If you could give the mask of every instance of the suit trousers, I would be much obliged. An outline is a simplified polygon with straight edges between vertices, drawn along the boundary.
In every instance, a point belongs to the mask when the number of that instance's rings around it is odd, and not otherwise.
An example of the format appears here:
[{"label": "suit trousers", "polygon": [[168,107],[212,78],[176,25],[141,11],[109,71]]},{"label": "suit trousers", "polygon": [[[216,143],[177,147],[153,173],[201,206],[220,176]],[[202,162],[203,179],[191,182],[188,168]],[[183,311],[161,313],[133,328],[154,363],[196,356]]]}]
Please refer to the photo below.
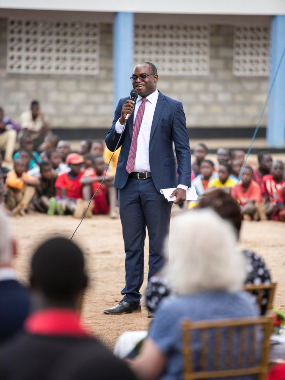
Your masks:
[{"label": "suit trousers", "polygon": [[140,290],[143,282],[144,274],[144,243],[146,235],[146,227],[147,227],[149,239],[149,267],[148,280],[161,269],[164,263],[163,249],[165,240],[168,236],[169,230],[172,202],[168,202],[163,195],[158,192],[155,187],[151,178],[144,180],[133,179],[129,177],[127,183],[123,189],[119,189],[119,194],[118,198],[119,202],[120,216],[122,225],[126,256],[125,258],[126,284],[121,293],[124,297],[123,300],[130,303],[138,303],[141,297]]}]

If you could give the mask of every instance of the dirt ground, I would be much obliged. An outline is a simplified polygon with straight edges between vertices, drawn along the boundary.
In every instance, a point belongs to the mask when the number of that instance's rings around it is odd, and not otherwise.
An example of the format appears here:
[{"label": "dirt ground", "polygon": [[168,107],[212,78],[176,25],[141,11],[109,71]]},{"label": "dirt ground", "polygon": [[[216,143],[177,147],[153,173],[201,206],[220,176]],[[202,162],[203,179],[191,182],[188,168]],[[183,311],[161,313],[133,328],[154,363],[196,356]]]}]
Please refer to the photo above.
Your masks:
[{"label": "dirt ground", "polygon": [[[126,330],[145,330],[148,324],[147,309],[143,306],[141,313],[118,316],[104,315],[103,310],[114,305],[121,300],[120,292],[124,285],[124,248],[120,220],[112,220],[107,216],[99,216],[83,221],[73,240],[80,245],[86,256],[88,273],[90,278],[90,284],[84,300],[83,317],[85,324],[90,331],[100,337],[109,347],[113,348],[118,336]],[[273,279],[278,282],[277,293],[275,299],[275,305],[285,312],[285,223],[269,222],[244,222],[241,236],[240,247],[251,249],[262,255],[271,271]],[[34,249],[42,240],[55,235],[63,235],[70,238],[79,221],[69,216],[50,216],[35,214],[13,219],[14,231],[19,243],[19,254],[15,262],[15,266],[21,281],[27,284],[29,261]],[[145,258],[145,279],[147,278],[148,246],[146,241]],[[144,291],[146,284],[145,280],[142,291]]]}]

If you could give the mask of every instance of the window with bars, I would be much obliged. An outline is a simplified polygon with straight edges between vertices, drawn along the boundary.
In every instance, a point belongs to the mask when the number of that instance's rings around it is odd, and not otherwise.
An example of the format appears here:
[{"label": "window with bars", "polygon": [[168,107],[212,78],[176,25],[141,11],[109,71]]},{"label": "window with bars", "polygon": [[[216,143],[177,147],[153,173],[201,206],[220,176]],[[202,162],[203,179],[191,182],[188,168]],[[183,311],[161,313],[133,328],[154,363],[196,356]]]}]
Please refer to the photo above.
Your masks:
[{"label": "window with bars", "polygon": [[269,68],[269,58],[270,36],[269,27],[260,27],[236,26],[234,33],[234,54],[233,73],[237,76],[268,76]]},{"label": "window with bars", "polygon": [[70,22],[23,20],[10,19],[8,23],[7,66],[7,71],[15,73],[65,74],[78,74],[91,75],[98,74],[99,70],[99,24],[88,22]]},{"label": "window with bars", "polygon": [[134,44],[134,64],[144,61],[150,61],[155,63],[159,70],[159,74],[192,76],[191,75],[209,75],[210,53],[210,31],[209,26],[205,25],[143,25],[135,25]]}]

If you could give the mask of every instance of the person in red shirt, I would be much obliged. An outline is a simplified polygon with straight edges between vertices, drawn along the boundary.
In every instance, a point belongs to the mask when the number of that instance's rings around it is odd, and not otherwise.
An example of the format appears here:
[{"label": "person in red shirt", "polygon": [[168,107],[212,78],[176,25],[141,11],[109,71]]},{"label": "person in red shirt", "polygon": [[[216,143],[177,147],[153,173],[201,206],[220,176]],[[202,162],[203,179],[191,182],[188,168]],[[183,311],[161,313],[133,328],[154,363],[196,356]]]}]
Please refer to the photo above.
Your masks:
[{"label": "person in red shirt", "polygon": [[281,363],[283,364],[278,364],[274,366],[270,372],[269,376],[268,376],[267,380],[284,380],[285,378],[285,363]]},{"label": "person in red shirt", "polygon": [[255,182],[257,182],[261,189],[262,187],[262,178],[266,175],[270,174],[271,169],[273,160],[271,154],[266,152],[260,152],[258,155],[258,159],[259,167],[256,169],[254,169],[254,178]]},{"label": "person in red shirt", "polygon": [[[82,218],[85,211],[87,209],[88,203],[83,200],[82,187],[80,180],[84,173],[81,169],[82,165],[84,161],[78,153],[72,153],[67,156],[66,161],[71,171],[59,175],[56,181],[55,186],[57,190],[57,204],[56,208],[58,214],[62,215],[64,213],[70,213],[76,218]],[[90,217],[92,213],[92,208],[91,203],[86,214],[86,217]]]},{"label": "person in red shirt", "polygon": [[237,199],[241,207],[241,212],[246,220],[256,220],[260,219],[262,220],[266,220],[265,209],[262,200],[261,190],[259,186],[253,179],[253,170],[251,166],[246,166],[241,177],[241,183],[238,184],[233,188],[231,193],[233,197]]},{"label": "person in red shirt", "polygon": [[86,170],[80,181],[83,188],[83,196],[86,201],[90,199],[92,195],[96,193],[94,197],[95,205],[94,203],[93,214],[106,214],[110,213],[110,218],[116,218],[117,216],[115,211],[116,199],[116,191],[114,187],[114,177],[111,172],[107,171],[104,181],[100,187],[100,185],[105,175],[106,165],[104,161],[103,156],[99,155],[93,156],[93,167]]},{"label": "person in red shirt", "polygon": [[272,167],[272,174],[265,175],[262,180],[262,195],[265,200],[266,204],[266,214],[269,219],[274,220],[278,220],[278,217],[275,211],[276,207],[276,200],[278,191],[281,190],[285,183],[283,176],[284,170],[284,163],[279,160],[273,162]]}]

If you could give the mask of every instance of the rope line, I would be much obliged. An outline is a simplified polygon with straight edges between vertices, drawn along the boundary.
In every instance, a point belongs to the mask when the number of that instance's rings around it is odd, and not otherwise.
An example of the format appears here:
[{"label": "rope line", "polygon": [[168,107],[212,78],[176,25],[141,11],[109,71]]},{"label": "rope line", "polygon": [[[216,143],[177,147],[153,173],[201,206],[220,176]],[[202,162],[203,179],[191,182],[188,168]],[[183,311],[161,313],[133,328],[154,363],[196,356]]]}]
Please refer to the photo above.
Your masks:
[{"label": "rope line", "polygon": [[274,77],[267,95],[267,97],[262,110],[259,120],[254,132],[253,137],[246,156],[245,160],[240,173],[236,187],[234,192],[233,197],[235,197],[237,189],[237,185],[240,183],[241,177],[243,173],[248,158],[254,141],[257,133],[263,116],[269,99],[278,73],[283,59],[285,54],[285,46],[282,54],[276,71]]}]

